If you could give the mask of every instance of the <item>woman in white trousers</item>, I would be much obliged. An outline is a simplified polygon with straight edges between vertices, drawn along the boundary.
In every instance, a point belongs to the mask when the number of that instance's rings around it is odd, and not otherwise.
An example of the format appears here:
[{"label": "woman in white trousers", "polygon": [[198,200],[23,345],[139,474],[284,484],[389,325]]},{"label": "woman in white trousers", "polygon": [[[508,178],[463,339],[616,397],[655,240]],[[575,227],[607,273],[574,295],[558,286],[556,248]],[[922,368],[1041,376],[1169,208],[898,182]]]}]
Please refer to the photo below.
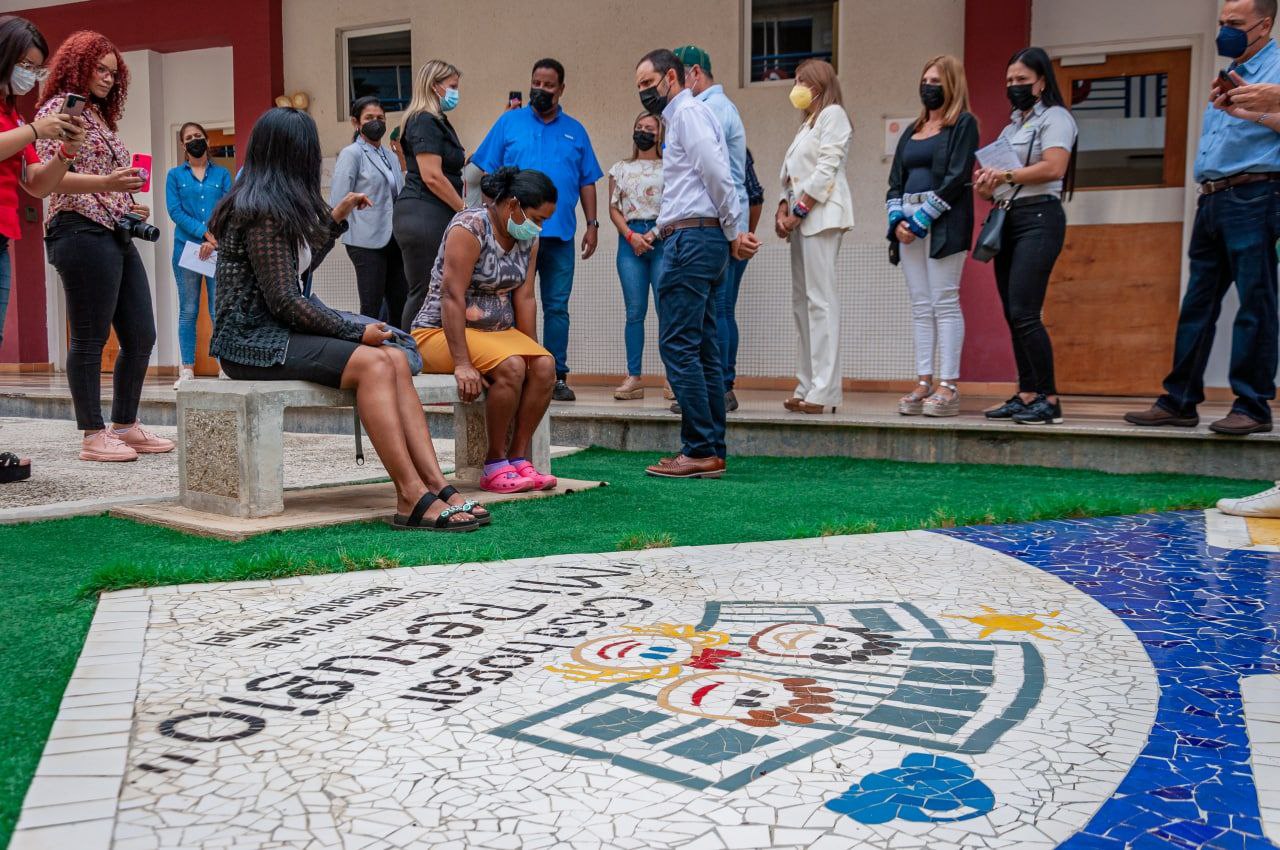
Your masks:
[{"label": "woman in white trousers", "polygon": [[953,416],[960,412],[958,381],[964,334],[964,322],[959,297],[960,282],[974,225],[971,181],[979,139],[977,121],[968,110],[968,95],[962,62],[947,54],[928,61],[922,73],[919,89],[922,113],[900,138],[890,171],[887,203],[891,263],[901,262],[911,303],[918,387],[899,401],[898,410],[902,415]]},{"label": "woman in white trousers", "polygon": [[811,59],[800,64],[790,98],[793,105],[803,113],[803,120],[785,156],[781,172],[782,194],[774,221],[777,235],[790,241],[793,288],[793,309],[797,330],[797,386],[793,397],[783,403],[787,410],[810,414],[833,412],[842,402],[840,359],[839,299],[836,288],[836,263],[842,237],[854,224],[852,199],[846,175],[847,150],[852,131],[834,68],[826,61]]}]

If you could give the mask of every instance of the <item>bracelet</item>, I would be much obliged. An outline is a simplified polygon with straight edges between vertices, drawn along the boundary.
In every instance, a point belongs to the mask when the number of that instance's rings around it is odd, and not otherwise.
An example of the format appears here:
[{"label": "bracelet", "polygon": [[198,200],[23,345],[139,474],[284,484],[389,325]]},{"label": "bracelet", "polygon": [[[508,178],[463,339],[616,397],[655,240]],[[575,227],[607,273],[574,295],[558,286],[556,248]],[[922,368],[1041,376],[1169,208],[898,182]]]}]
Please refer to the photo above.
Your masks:
[{"label": "bracelet", "polygon": [[1267,120],[1272,117],[1269,113],[1264,113],[1258,118],[1256,123],[1260,125],[1266,125]]},{"label": "bracelet", "polygon": [[632,238],[637,235],[629,227],[626,232],[625,237],[626,240],[630,245]]},{"label": "bracelet", "polygon": [[69,154],[66,149],[65,144],[61,144],[57,153],[58,159],[63,162],[69,164],[74,161],[74,155]]},{"label": "bracelet", "polygon": [[792,214],[800,219],[805,219],[810,212],[811,211],[801,203],[797,202],[792,209]]},{"label": "bracelet", "polygon": [[39,141],[38,131],[33,123],[32,125],[27,125],[33,130],[33,143]]}]

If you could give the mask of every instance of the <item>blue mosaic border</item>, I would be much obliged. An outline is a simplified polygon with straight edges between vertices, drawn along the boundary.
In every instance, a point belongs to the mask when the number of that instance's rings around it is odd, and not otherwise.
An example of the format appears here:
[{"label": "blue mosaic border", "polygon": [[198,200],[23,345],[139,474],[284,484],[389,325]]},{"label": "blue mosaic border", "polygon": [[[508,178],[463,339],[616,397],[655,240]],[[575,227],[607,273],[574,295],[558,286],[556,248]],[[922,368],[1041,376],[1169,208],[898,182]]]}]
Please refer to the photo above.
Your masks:
[{"label": "blue mosaic border", "polygon": [[1083,830],[1060,846],[1066,850],[1156,850],[1206,848],[1217,850],[1274,850],[1262,832],[1239,686],[1240,676],[1280,672],[1280,555],[1207,548],[1202,512],[1178,513],[947,530],[938,532],[1004,553],[1061,578],[1107,607],[1135,631],[1157,670],[1161,692],[1157,716],[1147,744],[1111,800],[1107,801]]}]

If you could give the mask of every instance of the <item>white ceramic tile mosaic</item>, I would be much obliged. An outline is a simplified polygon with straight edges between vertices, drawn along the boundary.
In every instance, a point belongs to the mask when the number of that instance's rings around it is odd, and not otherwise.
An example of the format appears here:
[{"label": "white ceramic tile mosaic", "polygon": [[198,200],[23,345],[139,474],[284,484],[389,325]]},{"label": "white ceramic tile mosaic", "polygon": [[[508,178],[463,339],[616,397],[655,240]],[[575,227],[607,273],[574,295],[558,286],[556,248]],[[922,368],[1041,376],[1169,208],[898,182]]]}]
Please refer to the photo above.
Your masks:
[{"label": "white ceramic tile mosaic", "polygon": [[910,533],[447,566],[128,593],[104,597],[67,699],[59,717],[12,847],[26,850],[75,827],[77,850],[143,848],[687,847],[1051,848],[1079,830],[1112,793],[1148,737],[1158,689],[1148,657],[1130,630],[1096,602],[1057,578],[986,548],[936,534]]}]

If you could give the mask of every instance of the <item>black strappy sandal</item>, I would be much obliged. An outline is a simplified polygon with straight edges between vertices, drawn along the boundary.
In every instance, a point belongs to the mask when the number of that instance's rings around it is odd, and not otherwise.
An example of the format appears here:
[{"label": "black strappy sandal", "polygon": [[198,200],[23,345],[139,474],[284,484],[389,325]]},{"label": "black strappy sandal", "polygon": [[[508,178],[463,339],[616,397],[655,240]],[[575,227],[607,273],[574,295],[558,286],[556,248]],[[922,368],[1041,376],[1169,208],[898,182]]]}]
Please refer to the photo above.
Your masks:
[{"label": "black strappy sandal", "polygon": [[[478,522],[479,526],[485,526],[490,524],[492,520],[492,514],[475,500],[468,499],[460,508],[464,511],[471,514]],[[448,485],[438,493],[438,498],[446,502],[452,497],[460,493],[453,485]]]},{"label": "black strappy sandal", "polygon": [[0,483],[12,483],[27,480],[31,477],[31,465],[30,460],[21,458],[10,452],[2,452],[0,456]]},{"label": "black strappy sandal", "polygon": [[388,522],[396,530],[418,530],[448,532],[467,532],[476,530],[480,524],[475,518],[460,522],[450,521],[454,515],[465,512],[461,506],[447,506],[434,521],[424,521],[425,514],[430,505],[439,498],[435,493],[427,492],[419,500],[409,516],[395,514]]}]

